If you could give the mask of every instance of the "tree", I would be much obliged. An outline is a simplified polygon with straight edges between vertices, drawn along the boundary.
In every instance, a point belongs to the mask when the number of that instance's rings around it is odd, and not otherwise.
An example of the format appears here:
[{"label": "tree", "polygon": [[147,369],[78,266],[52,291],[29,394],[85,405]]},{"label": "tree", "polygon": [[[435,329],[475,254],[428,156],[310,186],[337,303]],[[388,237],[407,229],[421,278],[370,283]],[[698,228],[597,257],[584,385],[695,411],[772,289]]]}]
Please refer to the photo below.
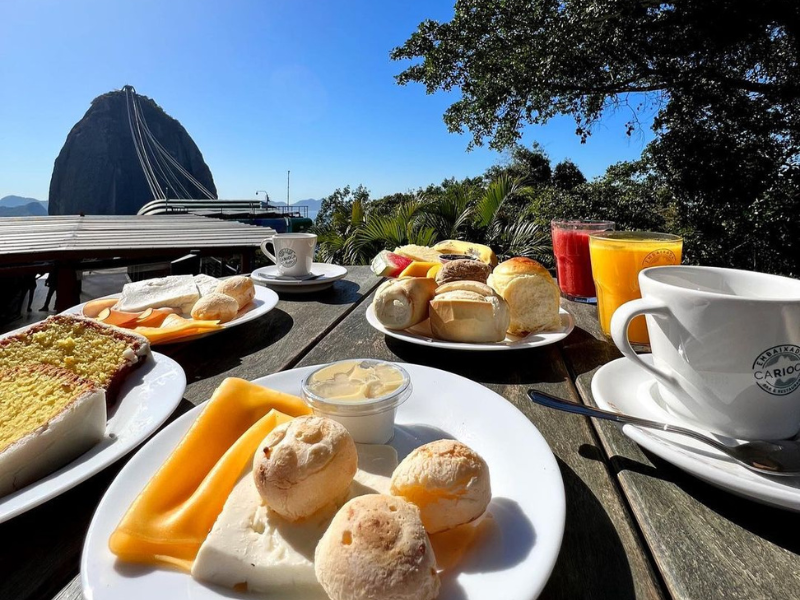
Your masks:
[{"label": "tree", "polygon": [[519,144],[515,144],[508,149],[505,164],[493,165],[486,170],[484,178],[487,183],[498,180],[501,176],[507,176],[515,180],[519,180],[522,185],[535,186],[549,184],[552,174],[549,158],[544,150],[538,143],[534,142],[530,149]]},{"label": "tree", "polygon": [[586,183],[586,178],[579,168],[570,159],[565,159],[556,165],[552,173],[552,185],[557,188],[569,191],[582,184]]},{"label": "tree", "polygon": [[[393,50],[391,58],[416,60],[397,77],[399,84],[423,83],[428,91],[460,89],[461,97],[446,110],[444,120],[451,132],[471,131],[472,145],[488,142],[498,150],[516,143],[525,124],[540,124],[559,114],[573,117],[577,133],[585,142],[597,122],[612,110],[628,110],[627,134],[637,130],[641,114],[655,110],[656,140],[646,149],[649,162],[677,200],[680,226],[693,237],[687,238],[690,255],[702,262],[763,269],[790,274],[800,273],[800,252],[786,253],[782,243],[792,243],[800,178],[800,4],[794,0],[685,0],[669,3],[646,0],[458,0],[451,22],[424,21],[402,46]],[[759,224],[769,215],[768,230]]]}]

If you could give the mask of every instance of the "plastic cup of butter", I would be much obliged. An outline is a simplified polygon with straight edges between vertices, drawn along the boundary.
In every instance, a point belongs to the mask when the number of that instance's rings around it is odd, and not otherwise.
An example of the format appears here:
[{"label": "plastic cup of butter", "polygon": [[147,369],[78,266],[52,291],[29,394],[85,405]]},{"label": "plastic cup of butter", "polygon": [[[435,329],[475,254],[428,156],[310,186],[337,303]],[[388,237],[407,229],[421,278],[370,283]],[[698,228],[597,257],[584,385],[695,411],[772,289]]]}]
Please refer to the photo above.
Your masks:
[{"label": "plastic cup of butter", "polygon": [[411,379],[406,370],[394,363],[370,359],[348,359],[321,366],[308,375],[302,382],[303,397],[315,415],[330,418],[342,424],[348,431],[356,443],[371,444],[384,444],[391,440],[394,434],[394,423],[397,409],[412,393]]}]

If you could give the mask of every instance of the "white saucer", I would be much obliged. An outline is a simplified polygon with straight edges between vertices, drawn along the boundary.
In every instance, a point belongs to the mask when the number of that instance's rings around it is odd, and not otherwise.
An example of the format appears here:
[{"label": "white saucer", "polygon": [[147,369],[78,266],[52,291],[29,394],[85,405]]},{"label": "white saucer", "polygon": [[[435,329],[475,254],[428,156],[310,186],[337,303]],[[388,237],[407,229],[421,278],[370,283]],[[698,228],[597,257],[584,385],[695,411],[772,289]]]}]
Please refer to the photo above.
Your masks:
[{"label": "white saucer", "polygon": [[[624,434],[654,454],[706,482],[737,495],[764,504],[793,511],[800,512],[800,477],[772,477],[755,473],[736,463],[715,449],[687,437],[638,427],[627,424],[621,427]],[[682,426],[716,438],[724,443],[734,443],[738,441],[716,436],[683,421],[669,412],[663,407],[654,377],[627,359],[621,358],[607,364],[600,368],[594,376],[591,385],[592,393],[599,408]],[[652,355],[640,355],[647,362],[652,362]]]},{"label": "white saucer", "polygon": [[347,275],[347,271],[345,267],[328,263],[320,263],[314,262],[310,271],[314,275],[322,275],[317,278],[304,280],[278,279],[272,278],[280,276],[277,266],[271,265],[254,270],[250,275],[254,282],[280,292],[303,293],[310,293],[320,291],[331,287],[335,281],[341,279]]}]

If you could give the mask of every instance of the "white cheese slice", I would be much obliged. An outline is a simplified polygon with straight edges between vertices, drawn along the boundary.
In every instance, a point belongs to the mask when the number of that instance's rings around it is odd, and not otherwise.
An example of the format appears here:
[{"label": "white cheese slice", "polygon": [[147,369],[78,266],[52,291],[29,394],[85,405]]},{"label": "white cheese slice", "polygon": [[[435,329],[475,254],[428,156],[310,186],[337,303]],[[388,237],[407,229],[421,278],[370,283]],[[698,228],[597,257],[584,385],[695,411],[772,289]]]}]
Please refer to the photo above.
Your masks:
[{"label": "white cheese slice", "polygon": [[190,313],[193,306],[200,296],[192,275],[177,275],[162,278],[150,279],[126,284],[123,288],[122,294],[116,306],[117,309],[122,311],[139,312],[149,308],[173,308],[181,310],[185,314]]},{"label": "white cheese slice", "polygon": [[194,281],[201,297],[205,296],[211,293],[215,292],[220,280],[211,276],[204,274],[194,275]]},{"label": "white cheese slice", "polygon": [[[304,599],[327,598],[316,579],[313,561],[315,548],[328,526],[338,507],[318,513],[311,518],[295,523],[286,520],[265,507],[255,487],[251,470],[248,468],[229,496],[220,515],[199,551],[192,568],[192,576],[196,579],[232,588],[246,585],[248,591],[281,594],[280,598],[288,598],[295,592],[301,592]],[[396,451],[389,446],[358,444],[357,448],[359,464],[348,498],[371,493],[389,493],[391,476],[398,463]]]}]

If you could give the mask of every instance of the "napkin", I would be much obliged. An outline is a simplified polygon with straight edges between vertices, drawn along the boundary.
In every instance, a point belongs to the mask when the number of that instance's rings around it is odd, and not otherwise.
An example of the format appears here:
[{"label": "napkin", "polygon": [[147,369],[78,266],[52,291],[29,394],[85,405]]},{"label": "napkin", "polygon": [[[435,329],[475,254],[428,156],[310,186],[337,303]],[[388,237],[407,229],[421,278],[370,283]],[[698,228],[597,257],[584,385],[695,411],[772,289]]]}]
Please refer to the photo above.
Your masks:
[{"label": "napkin", "polygon": [[178,445],[131,505],[109,540],[109,549],[121,560],[142,563],[171,565],[189,571],[196,555],[244,468],[249,465],[258,446],[275,427],[291,419],[311,412],[302,399],[236,378],[226,378],[215,391],[205,408]]}]

